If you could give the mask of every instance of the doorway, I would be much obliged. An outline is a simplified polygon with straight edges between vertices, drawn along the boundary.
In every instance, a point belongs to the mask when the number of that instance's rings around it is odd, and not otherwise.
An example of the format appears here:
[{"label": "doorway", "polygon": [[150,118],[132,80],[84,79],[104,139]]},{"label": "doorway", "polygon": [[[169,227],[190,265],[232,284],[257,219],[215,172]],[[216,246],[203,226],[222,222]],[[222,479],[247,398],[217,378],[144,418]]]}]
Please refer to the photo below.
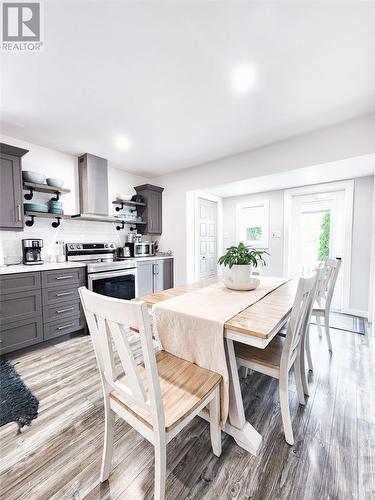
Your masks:
[{"label": "doorway", "polygon": [[352,182],[348,181],[323,185],[312,186],[285,191],[285,216],[286,242],[284,259],[286,275],[296,278],[310,276],[314,270],[328,258],[341,258],[343,263],[341,272],[338,277],[332,302],[332,309],[341,312],[348,312],[349,305],[351,255],[351,238],[353,199]]},{"label": "doorway", "polygon": [[198,249],[199,275],[199,279],[203,279],[213,277],[217,275],[217,203],[218,202],[202,198],[198,198],[198,222],[197,227],[199,232],[198,235]]}]

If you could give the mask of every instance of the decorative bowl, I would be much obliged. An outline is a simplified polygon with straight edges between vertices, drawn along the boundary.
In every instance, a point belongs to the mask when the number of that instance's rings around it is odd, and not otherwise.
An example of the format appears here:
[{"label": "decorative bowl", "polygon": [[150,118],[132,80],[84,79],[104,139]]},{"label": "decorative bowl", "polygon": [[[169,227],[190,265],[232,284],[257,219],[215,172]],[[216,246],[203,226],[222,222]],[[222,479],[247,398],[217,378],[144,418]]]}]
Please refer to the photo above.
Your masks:
[{"label": "decorative bowl", "polygon": [[132,195],[121,193],[117,193],[116,196],[116,200],[123,201],[130,201],[132,197]]},{"label": "decorative bowl", "polygon": [[45,175],[38,172],[36,172],[24,170],[23,172],[22,170],[22,178],[24,182],[29,182],[37,184],[42,184],[44,183],[46,179]]},{"label": "decorative bowl", "polygon": [[40,204],[34,203],[24,203],[24,211],[39,212],[47,213],[48,212],[48,208],[47,205]]},{"label": "decorative bowl", "polygon": [[64,184],[64,180],[63,179],[53,178],[47,178],[46,181],[48,185],[52,187],[57,187],[55,188],[60,189],[62,188]]}]

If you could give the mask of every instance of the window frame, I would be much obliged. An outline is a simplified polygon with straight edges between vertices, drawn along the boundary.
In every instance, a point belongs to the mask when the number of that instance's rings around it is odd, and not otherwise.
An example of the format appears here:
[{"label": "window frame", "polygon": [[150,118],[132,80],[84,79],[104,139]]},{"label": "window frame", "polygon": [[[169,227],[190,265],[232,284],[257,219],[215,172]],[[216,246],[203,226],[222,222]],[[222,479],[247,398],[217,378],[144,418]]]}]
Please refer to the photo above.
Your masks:
[{"label": "window frame", "polygon": [[[254,200],[237,204],[236,209],[236,234],[238,242],[243,241],[247,245],[251,246],[257,249],[269,249],[269,200]],[[246,208],[257,208],[259,207],[263,208],[264,212],[264,224],[262,228],[262,240],[244,240],[242,237],[241,217],[241,211]]]}]

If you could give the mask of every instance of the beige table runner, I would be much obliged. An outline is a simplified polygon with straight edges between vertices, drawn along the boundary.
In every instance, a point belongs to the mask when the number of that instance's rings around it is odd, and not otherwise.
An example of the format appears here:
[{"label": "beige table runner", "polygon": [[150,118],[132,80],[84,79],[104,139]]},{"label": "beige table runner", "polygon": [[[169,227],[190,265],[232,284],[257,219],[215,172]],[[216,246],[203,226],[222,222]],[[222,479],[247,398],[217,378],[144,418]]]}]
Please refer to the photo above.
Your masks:
[{"label": "beige table runner", "polygon": [[153,306],[153,310],[155,334],[159,339],[164,350],[176,356],[194,363],[199,366],[221,374],[223,378],[223,382],[221,386],[221,422],[223,427],[228,415],[229,393],[229,382],[224,343],[224,326],[227,321],[287,281],[288,279],[268,277],[260,277],[261,282],[258,288],[252,291],[235,291],[227,289],[221,282],[161,302]]}]

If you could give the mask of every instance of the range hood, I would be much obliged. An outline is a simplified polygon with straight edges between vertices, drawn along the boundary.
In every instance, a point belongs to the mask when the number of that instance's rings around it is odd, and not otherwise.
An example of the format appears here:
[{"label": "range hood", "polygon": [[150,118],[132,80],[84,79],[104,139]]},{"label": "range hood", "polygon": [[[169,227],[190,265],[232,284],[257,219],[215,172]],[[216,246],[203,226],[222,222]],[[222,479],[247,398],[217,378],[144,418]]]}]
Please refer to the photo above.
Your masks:
[{"label": "range hood", "polygon": [[84,220],[111,222],[117,222],[119,219],[108,215],[108,162],[107,160],[88,153],[78,157],[79,192],[80,208],[80,213],[72,216],[74,218],[78,218]]}]

